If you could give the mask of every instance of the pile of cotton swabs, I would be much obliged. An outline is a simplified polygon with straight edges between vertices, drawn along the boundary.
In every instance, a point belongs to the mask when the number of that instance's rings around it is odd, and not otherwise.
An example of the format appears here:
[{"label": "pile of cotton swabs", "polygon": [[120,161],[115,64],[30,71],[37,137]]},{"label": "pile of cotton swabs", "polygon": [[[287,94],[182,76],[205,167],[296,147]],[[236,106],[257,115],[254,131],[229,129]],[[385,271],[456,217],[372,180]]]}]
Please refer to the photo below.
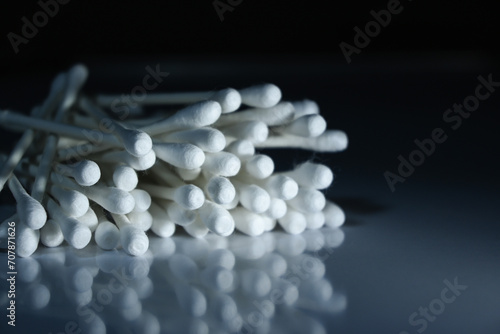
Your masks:
[{"label": "pile of cotton swabs", "polygon": [[[192,237],[203,237],[209,232],[228,237],[236,230],[253,237],[271,230],[278,224],[288,233],[298,234],[307,229],[342,225],[345,218],[343,211],[320,192],[333,182],[333,173],[327,166],[310,162],[301,164],[291,171],[274,173],[274,161],[268,156],[255,150],[267,148],[296,148],[324,152],[337,152],[347,148],[347,135],[340,130],[329,130],[315,103],[308,100],[293,103],[281,101],[281,90],[273,84],[264,84],[237,90],[230,88],[213,92],[149,93],[139,102],[144,106],[160,106],[174,111],[117,119],[110,110],[116,97],[107,95],[87,96],[81,91],[88,74],[85,66],[77,65],[54,78],[49,95],[42,104],[33,108],[30,116],[8,110],[0,111],[1,125],[11,130],[22,131],[22,136],[9,156],[2,156],[2,167],[0,171],[0,190],[7,183],[17,203],[17,214],[5,220],[16,222],[16,250],[19,256],[30,256],[40,243],[48,247],[56,247],[65,241],[76,249],[84,248],[94,239],[96,244],[103,249],[121,248],[130,255],[142,255],[149,247],[148,233],[169,238],[180,225]],[[5,235],[8,227],[4,222],[1,234]]]}]

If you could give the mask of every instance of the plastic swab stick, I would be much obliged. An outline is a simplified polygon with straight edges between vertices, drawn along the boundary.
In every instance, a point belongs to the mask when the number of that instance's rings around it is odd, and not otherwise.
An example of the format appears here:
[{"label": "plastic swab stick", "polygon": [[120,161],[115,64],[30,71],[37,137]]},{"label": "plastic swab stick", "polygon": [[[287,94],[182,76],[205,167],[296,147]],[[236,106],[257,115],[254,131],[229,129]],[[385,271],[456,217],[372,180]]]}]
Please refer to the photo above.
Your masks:
[{"label": "plastic swab stick", "polygon": [[219,118],[221,114],[221,108],[220,104],[214,101],[205,101],[196,103],[178,111],[171,116],[163,120],[155,122],[151,124],[143,126],[139,129],[147,133],[151,136],[155,136],[164,133],[208,126],[216,122]]}]

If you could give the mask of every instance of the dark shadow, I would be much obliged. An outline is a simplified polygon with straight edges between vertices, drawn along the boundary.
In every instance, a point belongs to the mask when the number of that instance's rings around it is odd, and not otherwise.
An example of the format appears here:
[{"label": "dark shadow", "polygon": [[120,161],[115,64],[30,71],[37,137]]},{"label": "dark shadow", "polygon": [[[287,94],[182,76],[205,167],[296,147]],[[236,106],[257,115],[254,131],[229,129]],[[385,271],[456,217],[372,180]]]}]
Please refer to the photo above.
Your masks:
[{"label": "dark shadow", "polygon": [[366,198],[344,197],[335,197],[337,198],[328,197],[328,199],[339,205],[347,214],[351,213],[358,214],[371,214],[380,212],[384,211],[388,208],[384,206],[372,201],[372,200]]}]

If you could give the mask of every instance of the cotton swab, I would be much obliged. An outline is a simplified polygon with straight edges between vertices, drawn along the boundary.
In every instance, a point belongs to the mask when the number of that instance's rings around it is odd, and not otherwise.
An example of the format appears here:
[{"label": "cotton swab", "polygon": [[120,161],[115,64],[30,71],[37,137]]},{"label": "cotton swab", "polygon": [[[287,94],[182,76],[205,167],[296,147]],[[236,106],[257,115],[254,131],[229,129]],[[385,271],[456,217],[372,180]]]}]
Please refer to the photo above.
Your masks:
[{"label": "cotton swab", "polygon": [[99,167],[94,161],[88,160],[82,160],[73,164],[69,164],[55,163],[54,169],[57,173],[74,178],[76,182],[82,186],[90,186],[95,184],[99,180],[101,176],[101,172]]},{"label": "cotton swab", "polygon": [[252,121],[241,122],[224,126],[219,127],[220,130],[223,131],[226,136],[234,138],[241,140],[247,140],[253,143],[262,143],[267,139],[269,134],[269,130],[267,126],[264,122],[256,120],[250,120]]},{"label": "cotton swab", "polygon": [[280,174],[275,174],[264,180],[257,182],[259,186],[265,189],[271,196],[284,200],[289,200],[295,197],[298,193],[299,187],[296,181],[290,177]]},{"label": "cotton swab", "polygon": [[333,228],[337,228],[343,225],[345,221],[345,214],[343,210],[337,205],[334,203],[330,201],[326,201],[326,203],[325,207],[323,211],[325,218],[325,224],[329,227]]},{"label": "cotton swab", "polygon": [[156,160],[156,155],[154,150],[152,150],[144,156],[140,157],[136,157],[132,155],[125,151],[115,151],[105,152],[101,155],[95,156],[96,160],[104,162],[115,163],[124,163],[129,166],[138,171],[142,171],[151,168],[154,164]]},{"label": "cotton swab", "polygon": [[77,218],[77,220],[81,223],[86,226],[93,232],[95,231],[98,225],[98,218],[95,212],[92,208],[93,207],[89,207],[86,213],[83,215]]},{"label": "cotton swab", "polygon": [[244,170],[253,177],[257,179],[264,179],[270,176],[274,171],[274,163],[272,159],[268,156],[263,154],[258,154],[244,160]]},{"label": "cotton swab", "polygon": [[293,120],[294,114],[293,104],[287,102],[282,102],[270,108],[260,108],[248,109],[229,114],[224,114],[215,124],[216,127],[237,123],[251,121],[261,121],[268,126],[278,126],[286,124]]},{"label": "cotton swab", "polygon": [[158,158],[176,167],[187,169],[194,169],[198,168],[204,164],[206,157],[203,151],[198,147],[194,145],[187,143],[165,143],[155,142],[153,150]]},{"label": "cotton swab", "polygon": [[127,218],[130,220],[131,224],[146,232],[147,231],[151,228],[153,222],[153,218],[151,214],[149,211],[135,212],[133,211],[127,214]]},{"label": "cotton swab", "polygon": [[53,185],[49,188],[49,192],[57,201],[62,209],[68,216],[77,218],[84,215],[88,211],[89,207],[89,201],[87,197],[78,191],[66,189]]},{"label": "cotton swab", "polygon": [[310,229],[318,229],[324,226],[325,222],[325,215],[324,213],[320,211],[321,212],[309,213],[305,215],[307,223],[307,228]]},{"label": "cotton swab", "polygon": [[[161,93],[148,93],[140,103],[142,105],[163,105],[186,104],[190,104],[206,100],[210,100],[218,102],[221,106],[223,113],[228,113],[237,110],[241,104],[241,97],[239,92],[232,88],[228,88],[213,92],[183,92]],[[97,105],[106,106],[110,105],[118,96],[106,95],[99,95],[96,98]]]},{"label": "cotton swab", "polygon": [[125,215],[121,214],[111,213],[112,217],[119,229],[120,233],[120,239],[121,245],[124,251],[128,254],[134,256],[138,256],[144,254],[148,250],[149,244],[149,240],[147,236],[144,231],[137,227],[133,225],[130,221]]},{"label": "cotton swab", "polygon": [[50,198],[47,203],[47,207],[49,212],[51,216],[59,225],[66,241],[72,246],[77,249],[81,249],[88,245],[89,241],[90,243],[92,233],[88,227],[84,225],[74,218],[66,216],[58,205]]},{"label": "cotton swab", "polygon": [[17,205],[17,211],[19,215],[20,222],[24,224],[29,228],[37,230],[41,228],[45,223],[47,219],[47,214],[43,206],[36,200],[27,193],[15,175],[12,174],[8,181],[8,185],[16,201]]},{"label": "cotton swab", "polygon": [[286,214],[278,220],[280,225],[287,233],[292,234],[299,234],[303,232],[307,226],[307,222],[305,216],[301,213],[297,211],[293,210],[289,208]]},{"label": "cotton swab", "polygon": [[109,221],[103,214],[98,217],[99,223],[96,229],[94,234],[96,243],[100,248],[104,250],[109,250],[114,249],[119,246],[120,240],[120,232],[117,226]]},{"label": "cotton swab", "polygon": [[135,204],[131,212],[143,212],[149,209],[152,203],[152,199],[150,194],[146,191],[144,189],[140,189],[136,188],[129,192],[132,196],[134,199]]},{"label": "cotton swab", "polygon": [[249,87],[239,90],[241,97],[241,102],[246,105],[253,107],[263,108],[267,108],[271,107],[275,105],[281,100],[282,94],[280,89],[276,85],[270,84],[264,84],[262,85],[257,85]]},{"label": "cotton swab", "polygon": [[174,202],[166,201],[157,201],[159,205],[164,207],[170,218],[175,224],[182,226],[186,226],[192,224],[195,220],[197,216],[196,212],[192,210],[187,210],[182,207],[178,204]]},{"label": "cotton swab", "polygon": [[130,191],[134,190],[137,186],[139,181],[138,178],[137,173],[132,167],[124,165],[114,166],[113,174],[112,175],[113,183],[116,187],[125,191]]},{"label": "cotton swab", "polygon": [[166,211],[159,206],[153,202],[149,210],[153,218],[151,229],[155,234],[163,238],[169,237],[173,235],[176,229],[175,223],[171,220]]},{"label": "cotton swab", "polygon": [[236,195],[236,191],[232,183],[227,178],[219,176],[214,176],[209,179],[204,187],[209,196],[211,200],[218,204],[226,204],[231,203],[234,199]]},{"label": "cotton swab", "polygon": [[[35,252],[38,247],[40,236],[40,230],[35,230],[29,227],[22,223],[16,224],[16,252],[18,256],[23,257],[29,257]],[[17,215],[16,217],[10,221],[16,221]]]},{"label": "cotton swab", "polygon": [[49,219],[45,224],[40,230],[40,240],[43,245],[47,247],[56,247],[60,245],[64,241],[64,237],[61,229],[58,223],[52,219]]},{"label": "cotton swab", "polygon": [[92,200],[97,203],[110,212],[120,214],[125,214],[131,212],[135,205],[134,197],[130,193],[114,187],[108,187],[98,182],[94,185],[89,187],[81,187],[69,179],[57,173],[52,173],[51,177],[51,181],[64,187],[78,191],[82,193]]},{"label": "cotton swab", "polygon": [[143,126],[139,129],[147,133],[151,136],[155,136],[164,133],[195,128],[200,128],[212,125],[214,123],[218,120],[221,114],[221,108],[220,104],[214,101],[205,101],[196,103],[178,111],[171,116],[163,120],[155,122],[151,124]]},{"label": "cotton swab", "polygon": [[239,195],[239,200],[242,206],[253,212],[258,213],[263,213],[269,208],[271,200],[269,194],[265,190],[258,186],[253,184],[246,184],[239,181],[234,180],[233,183]]},{"label": "cotton swab", "polygon": [[347,148],[348,142],[347,136],[343,131],[337,130],[326,130],[324,133],[317,137],[307,137],[307,138],[289,135],[275,136],[270,136],[265,142],[254,145],[258,148],[298,148],[308,150],[313,150],[319,152],[337,152],[345,150]]},{"label": "cotton swab", "polygon": [[242,157],[247,157],[251,156],[255,154],[255,148],[252,142],[248,140],[242,139],[240,140],[236,140],[226,146],[225,151],[233,154],[241,158]]},{"label": "cotton swab", "polygon": [[205,161],[202,166],[202,169],[207,172],[211,173],[215,175],[229,177],[236,175],[239,171],[241,167],[241,162],[239,158],[233,154],[226,152],[219,152],[215,153],[206,153]]},{"label": "cotton swab", "polygon": [[102,125],[104,121],[108,122],[108,127],[107,131],[112,132],[123,145],[126,150],[131,154],[138,157],[144,156],[146,154],[152,149],[152,141],[150,136],[143,131],[125,128],[123,125],[109,118],[107,114],[98,107],[96,106],[86,98],[82,97],[79,102],[79,107],[89,114]]},{"label": "cotton swab", "polygon": [[291,177],[300,185],[306,187],[311,187],[315,189],[325,189],[329,187],[333,181],[334,177],[333,173],[330,168],[324,165],[309,162],[305,162],[296,167],[293,171],[282,173],[285,175]]},{"label": "cotton swab", "polygon": [[187,210],[195,210],[201,207],[205,201],[205,197],[201,189],[191,184],[173,188],[156,185],[145,183],[141,183],[141,188],[148,192],[153,197],[165,199],[174,201],[181,206]]},{"label": "cotton swab", "polygon": [[208,234],[209,230],[206,225],[202,222],[199,216],[196,216],[194,222],[188,225],[183,225],[184,230],[190,235],[195,238],[203,238]]},{"label": "cotton swab", "polygon": [[230,211],[235,223],[236,228],[240,231],[250,236],[258,236],[264,233],[264,222],[262,216],[246,209],[242,207],[237,207]]},{"label": "cotton swab", "polygon": [[216,234],[223,236],[228,236],[232,234],[235,228],[235,222],[233,218],[229,212],[221,206],[213,202],[209,201],[205,201],[202,207],[198,211],[200,219],[206,226],[208,229]]},{"label": "cotton swab", "polygon": [[159,140],[163,142],[178,143],[189,143],[195,145],[201,149],[206,152],[218,152],[223,150],[226,145],[226,139],[223,133],[215,128],[200,128],[181,131],[177,132],[173,132],[162,135],[155,137]]},{"label": "cotton swab", "polygon": [[292,104],[294,108],[295,111],[294,116],[295,119],[302,117],[306,115],[319,114],[319,108],[316,102],[311,100],[305,99],[306,100],[298,101],[293,101]]},{"label": "cotton swab", "polygon": [[320,135],[326,131],[327,125],[325,120],[322,116],[315,114],[311,115],[306,115],[296,119],[289,123],[281,127],[274,128],[273,130],[281,133],[293,135],[301,137],[316,137]]},{"label": "cotton swab", "polygon": [[314,213],[322,211],[326,203],[325,195],[316,189],[301,187],[300,186],[299,191],[297,196],[287,202],[291,206],[301,212],[306,213]]},{"label": "cotton swab", "polygon": [[281,218],[285,215],[287,211],[287,207],[286,202],[281,199],[275,198],[271,198],[270,205],[268,209],[265,213],[267,216],[273,219],[277,219]]}]

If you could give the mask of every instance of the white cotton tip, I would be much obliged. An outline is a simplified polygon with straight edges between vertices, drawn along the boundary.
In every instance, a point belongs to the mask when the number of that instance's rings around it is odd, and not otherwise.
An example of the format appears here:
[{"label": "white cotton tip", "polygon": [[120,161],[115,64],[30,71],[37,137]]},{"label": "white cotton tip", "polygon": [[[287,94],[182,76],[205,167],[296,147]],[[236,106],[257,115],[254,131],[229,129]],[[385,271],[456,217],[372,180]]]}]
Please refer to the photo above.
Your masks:
[{"label": "white cotton tip", "polygon": [[209,230],[199,217],[200,216],[195,216],[195,218],[194,222],[188,225],[184,225],[183,227],[186,232],[190,235],[195,238],[203,238],[208,234]]},{"label": "white cotton tip", "polygon": [[114,249],[119,246],[120,240],[120,232],[117,226],[108,221],[101,221],[98,225],[95,231],[95,240],[97,244],[101,249],[106,250],[110,250]]},{"label": "white cotton tip", "polygon": [[37,230],[41,228],[45,223],[47,219],[47,214],[44,208],[41,203],[36,200],[27,193],[15,175],[13,175],[9,178],[8,185],[16,201],[17,212],[19,216],[20,222],[26,224],[27,227]]},{"label": "white cotton tip", "polygon": [[226,152],[218,152],[216,153],[207,153],[205,161],[202,167],[204,171],[211,173],[215,175],[229,177],[236,175],[239,171],[241,167],[241,162],[239,158],[233,154]]},{"label": "white cotton tip", "polygon": [[125,151],[114,151],[108,152],[103,154],[100,158],[103,162],[124,163],[128,165],[134,169],[140,171],[146,170],[150,168],[155,164],[156,160],[156,155],[154,150],[152,150],[145,155],[140,157],[136,157],[132,155]]},{"label": "white cotton tip", "polygon": [[314,138],[314,146],[311,148],[319,152],[335,152],[342,151],[346,149],[348,145],[348,138],[345,132],[338,130],[328,130],[319,136]]},{"label": "white cotton tip", "polygon": [[68,72],[68,79],[65,92],[65,95],[61,104],[61,107],[66,110],[73,105],[76,99],[78,92],[83,85],[87,79],[88,75],[88,69],[82,64],[77,64],[71,68]]},{"label": "white cotton tip", "polygon": [[200,274],[201,282],[207,287],[216,291],[228,291],[232,288],[235,278],[233,272],[223,267],[217,266],[211,266],[205,268]]},{"label": "white cotton tip", "polygon": [[268,126],[262,121],[255,120],[253,121],[249,121],[228,125],[220,128],[223,133],[227,136],[235,138],[242,140],[247,140],[253,143],[262,143],[268,138],[269,132]]},{"label": "white cotton tip", "polygon": [[182,180],[187,181],[192,181],[198,178],[201,172],[201,168],[198,168],[190,170],[185,169],[181,168],[175,168],[175,170],[177,174]]},{"label": "white cotton tip", "polygon": [[99,204],[105,209],[112,213],[121,214],[125,214],[130,212],[134,209],[135,205],[135,200],[132,194],[130,193],[115,187],[108,187],[96,184],[96,185],[86,188],[86,195],[92,200]]},{"label": "white cotton tip", "polygon": [[86,213],[83,215],[77,218],[77,220],[81,223],[86,226],[93,232],[95,231],[98,225],[98,218],[96,214],[93,209],[89,207]]},{"label": "white cotton tip", "polygon": [[245,169],[249,174],[258,179],[263,179],[269,177],[274,171],[274,162],[268,155],[259,154],[250,158],[245,164]]},{"label": "white cotton tip", "polygon": [[127,152],[137,157],[141,157],[147,154],[152,149],[153,145],[151,138],[148,134],[142,131],[138,130],[121,128],[117,127],[121,135],[121,139]]},{"label": "white cotton tip", "polygon": [[153,218],[150,212],[146,211],[138,212],[134,212],[134,211],[127,214],[127,216],[131,223],[132,224],[137,227],[144,231],[148,231],[151,227],[153,222]]},{"label": "white cotton tip", "polygon": [[152,199],[148,192],[144,190],[140,189],[135,189],[131,191],[130,190],[130,195],[134,198],[135,204],[132,211],[130,212],[143,212],[147,210],[148,210],[151,205],[152,201]]},{"label": "white cotton tip", "polygon": [[113,182],[116,187],[125,191],[131,191],[137,187],[138,181],[138,177],[136,171],[132,168],[128,166],[124,165],[118,165],[113,172]]},{"label": "white cotton tip", "polygon": [[239,231],[251,236],[258,236],[264,233],[265,224],[261,215],[257,214],[242,207],[238,207],[230,211],[235,223],[235,226]]},{"label": "white cotton tip", "polygon": [[324,212],[320,211],[321,212],[309,213],[305,215],[308,229],[318,229],[324,226],[325,222],[325,217]]},{"label": "white cotton tip", "polygon": [[206,267],[213,266],[220,266],[230,270],[234,268],[236,261],[234,254],[230,250],[221,248],[211,251],[208,255],[206,261]]},{"label": "white cotton tip", "polygon": [[23,257],[28,257],[32,255],[36,250],[38,246],[39,242],[40,234],[39,230],[34,230],[27,226],[22,223],[16,225],[16,252],[18,256]]},{"label": "white cotton tip", "polygon": [[53,219],[49,219],[46,223],[40,230],[40,240],[44,246],[49,247],[56,247],[60,245],[64,241],[64,237],[61,229],[59,225]]},{"label": "white cotton tip", "polygon": [[318,104],[314,101],[306,99],[305,100],[292,102],[295,112],[295,119],[299,118],[306,115],[319,114],[319,108]]},{"label": "white cotton tip", "polygon": [[181,130],[205,127],[215,123],[219,118],[221,114],[221,108],[220,104],[214,101],[202,101],[191,105],[178,111],[173,115],[163,120],[155,122],[140,128],[151,136],[155,136],[164,133]]},{"label": "white cotton tip", "polygon": [[205,201],[205,204],[198,210],[200,219],[206,226],[209,230],[218,235],[224,236],[228,236],[233,233],[235,228],[235,224],[234,220],[229,211],[225,209],[221,206],[213,202]]},{"label": "white cotton tip", "polygon": [[[87,160],[83,160],[69,167],[74,169],[73,177],[77,183],[83,186],[89,186],[93,185],[98,182],[101,176],[101,172],[99,166],[93,161]],[[61,174],[65,175],[64,173]]]},{"label": "white cotton tip", "polygon": [[183,226],[191,225],[195,220],[197,215],[195,211],[191,210],[187,210],[182,207],[178,204],[174,202],[170,202],[166,207],[166,211],[171,220],[176,224]]},{"label": "white cotton tip", "polygon": [[71,217],[79,217],[84,215],[88,211],[89,207],[89,201],[87,197],[78,191],[66,189],[56,186],[51,186],[50,191],[51,195],[58,201],[61,207],[66,214]]},{"label": "white cotton tip", "polygon": [[255,154],[255,148],[252,142],[248,140],[243,139],[239,139],[234,141],[225,148],[225,151],[233,154],[239,157],[242,157],[251,156]]},{"label": "white cotton tip", "polygon": [[152,221],[151,229],[154,233],[160,237],[164,238],[171,237],[174,233],[176,229],[175,223],[171,220],[166,211],[159,206],[153,202],[149,210],[153,218],[153,223]]},{"label": "white cotton tip", "polygon": [[211,128],[196,128],[198,129],[193,129],[170,133],[160,137],[159,140],[163,142],[175,142],[177,143],[182,142],[189,143],[195,145],[201,149],[206,152],[218,152],[223,150],[226,145],[226,139],[223,133],[217,129]]},{"label": "white cotton tip", "polygon": [[325,218],[325,223],[328,227],[335,228],[339,227],[343,225],[345,221],[345,214],[343,210],[337,205],[331,201],[327,201],[325,207],[323,211]]},{"label": "white cotton tip", "polygon": [[305,216],[301,213],[297,211],[293,210],[289,208],[284,216],[278,220],[280,225],[287,233],[292,234],[300,234],[305,230],[307,226],[307,222]]},{"label": "white cotton tip", "polygon": [[325,189],[329,187],[333,181],[334,177],[333,173],[330,168],[324,165],[309,162],[305,162],[298,166],[292,171],[285,174],[291,177],[300,185],[306,187],[310,187],[316,189]]},{"label": "white cotton tip", "polygon": [[51,199],[49,199],[48,204],[48,209],[51,216],[59,225],[63,234],[65,240],[73,247],[77,249],[81,249],[88,245],[91,239],[92,233],[88,227],[80,222],[75,218],[66,216],[63,212],[61,208]]},{"label": "white cotton tip", "polygon": [[264,231],[266,232],[271,231],[276,227],[277,223],[276,219],[269,217],[269,215],[266,210],[266,216],[264,216],[262,217],[264,221]]},{"label": "white cotton tip", "polygon": [[316,115],[306,115],[296,119],[290,123],[279,130],[281,132],[282,132],[301,137],[316,137],[324,133],[327,127],[327,124],[324,118],[320,115],[314,114]]},{"label": "white cotton tip", "polygon": [[271,199],[268,193],[262,188],[258,186],[253,184],[249,185],[240,183],[239,182],[235,184],[238,193],[240,202],[242,206],[251,211],[257,213],[262,213],[269,209]]},{"label": "white cotton tip", "polygon": [[198,147],[194,145],[186,143],[155,143],[154,150],[158,158],[176,167],[187,169],[194,169],[198,168],[202,166],[205,160],[205,155],[203,151]]},{"label": "white cotton tip", "polygon": [[240,93],[236,90],[232,88],[228,88],[221,90],[217,91],[210,99],[215,101],[220,104],[222,113],[228,113],[236,111],[240,107],[242,100]]},{"label": "white cotton tip", "polygon": [[264,188],[268,191],[271,196],[284,200],[289,200],[295,197],[298,193],[299,188],[296,181],[290,177],[283,175],[277,174],[279,175],[273,175],[269,177],[266,181]]},{"label": "white cotton tip", "polygon": [[149,240],[147,236],[144,231],[137,227],[132,225],[125,225],[119,229],[120,231],[120,239],[121,245],[124,251],[128,254],[134,256],[139,256],[143,254],[148,250],[149,246]]},{"label": "white cotton tip", "polygon": [[306,213],[314,213],[322,211],[326,204],[326,200],[324,194],[316,189],[308,188],[301,187],[296,197],[288,201],[288,204],[296,209],[301,212]]},{"label": "white cotton tip", "polygon": [[286,214],[287,210],[287,206],[285,201],[281,199],[275,198],[271,198],[270,206],[266,212],[265,213],[268,217],[274,219],[278,219],[282,217]]},{"label": "white cotton tip", "polygon": [[267,274],[263,270],[253,269],[245,269],[241,274],[241,282],[243,290],[248,295],[256,297],[263,297],[267,295],[271,290],[272,285],[271,280]]},{"label": "white cotton tip", "polygon": [[218,204],[226,204],[231,203],[234,199],[236,195],[236,191],[232,183],[225,177],[216,176],[209,179],[205,187],[206,190],[211,200]]},{"label": "white cotton tip", "polygon": [[239,91],[241,98],[242,103],[248,106],[262,108],[267,108],[271,107],[275,105],[281,100],[282,94],[280,89],[276,85],[272,84],[265,84],[261,85],[257,85],[242,89]]},{"label": "white cotton tip", "polygon": [[221,204],[224,208],[228,210],[232,210],[233,209],[239,205],[239,196],[237,192],[236,193],[233,200],[230,202],[226,204]]},{"label": "white cotton tip", "polygon": [[201,207],[205,201],[205,197],[203,191],[199,188],[191,184],[176,188],[174,192],[174,200],[188,210],[195,210]]}]

